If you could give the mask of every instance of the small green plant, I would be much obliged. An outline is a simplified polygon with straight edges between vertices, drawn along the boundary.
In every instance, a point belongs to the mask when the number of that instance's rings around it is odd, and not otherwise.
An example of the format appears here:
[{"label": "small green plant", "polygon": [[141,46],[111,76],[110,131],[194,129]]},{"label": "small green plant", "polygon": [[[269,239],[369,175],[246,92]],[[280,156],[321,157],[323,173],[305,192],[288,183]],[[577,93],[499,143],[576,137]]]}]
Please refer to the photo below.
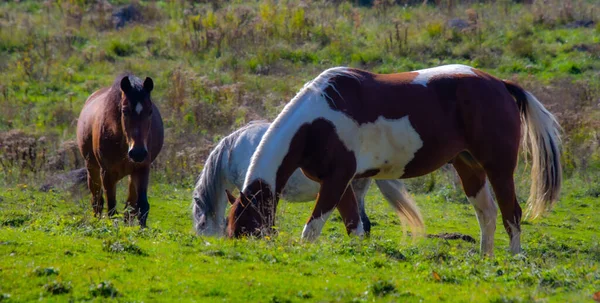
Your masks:
[{"label": "small green plant", "polygon": [[138,246],[134,243],[130,242],[124,242],[116,240],[107,240],[103,241],[103,250],[107,252],[114,253],[122,253],[124,252],[135,255],[146,256],[147,254]]},{"label": "small green plant", "polygon": [[55,268],[51,267],[46,268],[38,267],[34,269],[33,273],[37,276],[46,276],[57,275],[59,274],[59,270]]},{"label": "small green plant", "polygon": [[534,52],[533,43],[531,39],[523,38],[514,38],[510,43],[510,50],[516,55],[520,57],[526,58],[530,58],[530,59],[534,58]]},{"label": "small green plant", "polygon": [[396,292],[396,288],[392,282],[385,280],[379,280],[374,283],[370,286],[372,293],[376,296],[382,297],[390,294]]},{"label": "small green plant", "polygon": [[115,286],[109,281],[103,281],[99,283],[91,286],[89,290],[91,295],[95,297],[114,298],[118,296],[119,294]]},{"label": "small green plant", "polygon": [[44,289],[48,292],[54,295],[69,293],[71,291],[72,287],[71,288],[71,283],[69,282],[66,283],[54,280],[54,281],[44,285]]},{"label": "small green plant", "polygon": [[119,40],[114,40],[109,43],[108,51],[113,54],[120,57],[124,57],[132,55],[136,52],[136,50],[134,46],[131,42],[127,42]]},{"label": "small green plant", "polygon": [[441,22],[439,22],[435,21],[437,22],[432,22],[427,24],[426,28],[426,32],[429,37],[433,38],[437,38],[441,36],[443,32],[444,26]]}]

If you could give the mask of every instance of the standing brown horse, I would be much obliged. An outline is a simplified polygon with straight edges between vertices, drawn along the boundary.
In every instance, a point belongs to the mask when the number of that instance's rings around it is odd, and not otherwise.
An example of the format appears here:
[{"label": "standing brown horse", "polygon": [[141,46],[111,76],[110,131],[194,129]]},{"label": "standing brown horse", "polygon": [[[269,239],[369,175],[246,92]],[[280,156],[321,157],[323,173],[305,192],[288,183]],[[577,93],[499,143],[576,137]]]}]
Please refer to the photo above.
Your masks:
[{"label": "standing brown horse", "polygon": [[129,192],[126,204],[125,219],[127,223],[131,218],[137,215],[141,226],[145,227],[149,209],[147,194],[149,178],[150,164],[158,156],[163,144],[164,134],[162,118],[158,109],[151,100],[151,92],[154,86],[151,78],[146,78],[143,84],[140,79],[130,74],[126,74],[117,78],[111,87],[101,89],[93,93],[87,100],[80,114],[77,127],[77,140],[80,151],[85,160],[88,174],[88,186],[92,194],[92,206],[96,216],[101,217],[104,202],[103,197],[102,186],[106,195],[109,216],[116,214],[116,183],[129,174]]},{"label": "standing brown horse", "polygon": [[534,96],[516,84],[498,79],[477,69],[462,65],[447,65],[418,71],[386,75],[348,68],[329,69],[307,84],[284,109],[267,131],[252,159],[241,194],[232,207],[228,227],[230,236],[258,233],[273,226],[277,200],[282,189],[292,172],[300,167],[307,176],[321,184],[314,210],[303,231],[303,238],[315,239],[334,208],[338,208],[349,233],[362,234],[355,196],[348,183],[355,178],[392,179],[417,177],[432,172],[451,160],[459,175],[466,193],[475,208],[481,231],[481,248],[483,253],[492,254],[497,212],[488,185],[488,179],[495,193],[513,254],[520,251],[520,224],[522,212],[516,197],[513,174],[516,167],[523,126],[525,147],[530,147],[532,158],[532,183],[529,201],[530,214],[537,216],[558,199],[561,183],[559,124]]}]

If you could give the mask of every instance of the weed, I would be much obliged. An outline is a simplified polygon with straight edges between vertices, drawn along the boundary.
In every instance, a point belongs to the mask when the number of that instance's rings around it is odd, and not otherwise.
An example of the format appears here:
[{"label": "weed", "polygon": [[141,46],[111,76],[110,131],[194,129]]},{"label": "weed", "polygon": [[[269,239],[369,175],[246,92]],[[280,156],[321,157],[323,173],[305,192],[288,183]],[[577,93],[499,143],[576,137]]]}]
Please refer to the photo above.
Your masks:
[{"label": "weed", "polygon": [[71,292],[72,287],[71,286],[71,282],[66,283],[54,280],[54,281],[44,285],[44,289],[48,292],[54,295],[63,294]]},{"label": "weed", "polygon": [[144,256],[148,255],[138,246],[134,243],[126,241],[120,241],[111,239],[103,241],[102,246],[104,251],[112,253],[120,253],[124,252],[135,255]]},{"label": "weed", "polygon": [[119,294],[115,286],[109,281],[103,281],[101,282],[90,286],[89,290],[90,294],[94,297],[114,298],[118,296],[119,296]]},{"label": "weed", "polygon": [[36,276],[46,276],[57,275],[59,274],[59,270],[55,268],[51,267],[45,268],[40,267],[36,267],[33,272]]},{"label": "weed", "polygon": [[394,284],[392,282],[385,280],[380,280],[371,284],[370,288],[372,292],[375,296],[382,297],[390,294],[396,292],[396,288]]}]

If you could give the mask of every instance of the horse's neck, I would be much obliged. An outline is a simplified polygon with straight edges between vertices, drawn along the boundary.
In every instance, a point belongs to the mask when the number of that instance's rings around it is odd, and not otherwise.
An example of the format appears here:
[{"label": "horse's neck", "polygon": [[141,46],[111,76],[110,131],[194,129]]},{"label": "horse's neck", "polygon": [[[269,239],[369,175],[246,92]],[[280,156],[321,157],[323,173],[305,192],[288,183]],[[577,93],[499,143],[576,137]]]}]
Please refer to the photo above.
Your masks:
[{"label": "horse's neck", "polygon": [[[281,191],[281,188],[276,188],[278,170],[289,163],[282,163],[290,151],[290,145],[292,140],[303,124],[312,122],[316,117],[314,112],[310,111],[310,107],[309,100],[302,100],[302,102],[297,102],[288,104],[277,119],[271,126],[261,141],[256,152],[253,154],[249,169],[246,175],[244,189],[252,182],[256,180],[260,180],[268,185],[272,191],[276,190]],[[294,167],[292,171],[298,168]]]},{"label": "horse's neck", "polygon": [[101,110],[101,118],[105,127],[101,132],[109,131],[112,136],[121,137],[121,141],[126,145],[124,134],[123,126],[121,120],[120,91],[112,90],[108,92],[108,96],[104,101],[103,107]]}]

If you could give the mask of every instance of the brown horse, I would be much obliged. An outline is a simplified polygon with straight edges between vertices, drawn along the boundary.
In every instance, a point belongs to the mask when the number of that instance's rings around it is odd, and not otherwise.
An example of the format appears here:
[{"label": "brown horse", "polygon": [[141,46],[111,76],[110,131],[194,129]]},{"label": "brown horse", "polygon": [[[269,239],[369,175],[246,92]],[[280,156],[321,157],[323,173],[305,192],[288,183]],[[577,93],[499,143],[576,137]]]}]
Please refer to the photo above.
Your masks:
[{"label": "brown horse", "polygon": [[163,145],[164,134],[162,118],[158,109],[151,100],[151,92],[154,86],[151,78],[146,78],[144,82],[129,73],[117,78],[111,87],[101,89],[93,93],[87,100],[79,116],[77,128],[77,140],[80,151],[86,162],[88,186],[92,194],[92,206],[96,216],[101,217],[104,202],[102,186],[106,195],[109,216],[116,214],[116,183],[129,174],[129,192],[126,204],[125,222],[137,215],[141,226],[145,227],[149,209],[147,194],[150,165],[158,155]]},{"label": "brown horse", "polygon": [[493,241],[497,212],[487,183],[487,179],[495,192],[513,253],[520,252],[520,224],[522,213],[515,194],[513,174],[516,167],[523,125],[525,147],[530,147],[532,158],[532,181],[529,205],[530,215],[537,216],[558,199],[561,183],[559,124],[534,96],[516,84],[498,79],[486,73],[465,65],[448,65],[417,71],[386,75],[348,68],[329,69],[307,84],[285,108],[270,127],[253,156],[241,195],[235,202],[230,212],[228,230],[230,236],[259,233],[273,226],[277,199],[290,174],[299,167],[310,178],[322,184],[314,210],[303,231],[303,238],[314,239],[320,234],[323,224],[334,208],[340,210],[348,233],[362,234],[354,193],[348,185],[353,178],[393,179],[417,177],[432,172],[450,160],[458,172],[465,192],[476,211],[481,230],[481,248],[483,253],[493,254]]}]

